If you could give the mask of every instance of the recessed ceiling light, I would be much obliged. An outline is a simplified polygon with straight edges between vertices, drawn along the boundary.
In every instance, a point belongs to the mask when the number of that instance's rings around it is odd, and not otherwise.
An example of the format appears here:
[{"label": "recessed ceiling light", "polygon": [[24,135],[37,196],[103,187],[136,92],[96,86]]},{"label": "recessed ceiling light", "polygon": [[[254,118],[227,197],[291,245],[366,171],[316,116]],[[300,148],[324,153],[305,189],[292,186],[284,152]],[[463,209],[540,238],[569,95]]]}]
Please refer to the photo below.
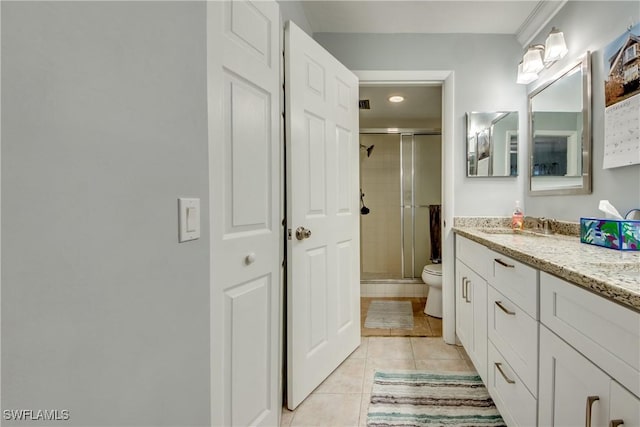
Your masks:
[{"label": "recessed ceiling light", "polygon": [[404,101],[404,98],[405,97],[396,95],[397,96],[393,96],[389,97],[389,101],[394,103],[398,103]]}]

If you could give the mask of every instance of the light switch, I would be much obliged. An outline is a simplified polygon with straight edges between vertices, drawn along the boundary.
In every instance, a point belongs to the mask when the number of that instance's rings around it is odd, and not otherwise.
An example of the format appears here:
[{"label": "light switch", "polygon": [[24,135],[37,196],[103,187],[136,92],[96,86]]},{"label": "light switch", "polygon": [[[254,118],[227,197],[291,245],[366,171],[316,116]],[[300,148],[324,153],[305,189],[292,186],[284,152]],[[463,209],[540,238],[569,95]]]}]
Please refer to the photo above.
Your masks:
[{"label": "light switch", "polygon": [[184,242],[197,239],[200,237],[200,199],[196,198],[178,198],[179,210],[179,242]]}]

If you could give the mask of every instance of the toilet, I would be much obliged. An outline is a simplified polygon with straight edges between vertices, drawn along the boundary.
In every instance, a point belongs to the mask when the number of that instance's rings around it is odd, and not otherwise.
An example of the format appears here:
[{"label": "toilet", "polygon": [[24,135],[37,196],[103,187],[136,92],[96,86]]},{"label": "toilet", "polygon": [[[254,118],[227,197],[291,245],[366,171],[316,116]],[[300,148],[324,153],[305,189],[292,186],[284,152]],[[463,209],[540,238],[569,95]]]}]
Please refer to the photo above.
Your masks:
[{"label": "toilet", "polygon": [[424,313],[430,316],[438,318],[442,318],[442,264],[428,264],[423,268],[422,277],[423,282],[429,287],[427,301],[425,306]]},{"label": "toilet", "polygon": [[421,276],[424,283],[429,287],[427,301],[425,305],[424,313],[430,316],[438,318],[442,318],[442,275],[441,252],[441,234],[440,219],[441,205],[429,205],[429,219],[430,239],[431,249],[430,264],[425,265]]}]

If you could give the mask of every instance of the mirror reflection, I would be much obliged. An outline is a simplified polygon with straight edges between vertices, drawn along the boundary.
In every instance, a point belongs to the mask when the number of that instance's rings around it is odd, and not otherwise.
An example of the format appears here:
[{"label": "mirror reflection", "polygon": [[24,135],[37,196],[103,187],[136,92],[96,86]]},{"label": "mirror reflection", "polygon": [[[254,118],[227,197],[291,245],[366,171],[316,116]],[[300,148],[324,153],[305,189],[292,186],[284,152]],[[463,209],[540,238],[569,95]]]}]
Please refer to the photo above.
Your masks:
[{"label": "mirror reflection", "polygon": [[529,146],[530,172],[530,194],[576,194],[590,192],[590,176],[589,172],[590,160],[590,134],[589,129],[590,103],[587,82],[588,78],[585,60],[545,84],[529,95],[530,142]]},{"label": "mirror reflection", "polygon": [[506,177],[518,175],[518,166],[517,162],[518,152],[518,112],[513,111],[509,112],[470,112],[466,114],[467,122],[467,177]]}]

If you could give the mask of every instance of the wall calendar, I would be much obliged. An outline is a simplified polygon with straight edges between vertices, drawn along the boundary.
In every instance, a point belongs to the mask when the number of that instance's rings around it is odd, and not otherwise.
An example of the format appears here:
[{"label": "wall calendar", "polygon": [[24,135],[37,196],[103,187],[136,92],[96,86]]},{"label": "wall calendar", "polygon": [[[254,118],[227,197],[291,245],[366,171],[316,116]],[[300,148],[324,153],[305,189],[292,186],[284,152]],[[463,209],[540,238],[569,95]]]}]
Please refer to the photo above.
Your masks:
[{"label": "wall calendar", "polygon": [[605,85],[605,138],[603,168],[612,168],[636,164],[640,164],[640,24],[637,24],[607,46],[604,53],[605,69],[609,71]]}]

